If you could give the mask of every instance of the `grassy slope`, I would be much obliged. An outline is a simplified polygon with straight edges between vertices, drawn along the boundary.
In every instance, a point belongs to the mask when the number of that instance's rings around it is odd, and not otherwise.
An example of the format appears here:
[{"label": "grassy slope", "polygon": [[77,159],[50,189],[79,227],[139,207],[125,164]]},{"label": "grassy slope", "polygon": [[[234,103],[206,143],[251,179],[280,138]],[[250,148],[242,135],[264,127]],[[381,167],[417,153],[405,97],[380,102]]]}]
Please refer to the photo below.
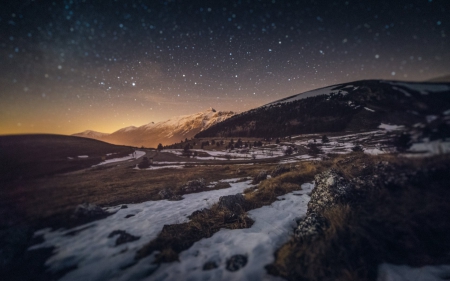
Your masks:
[{"label": "grassy slope", "polygon": [[377,265],[383,262],[416,266],[449,263],[450,239],[450,223],[447,218],[450,211],[450,177],[448,173],[450,166],[449,157],[411,161],[385,157],[366,157],[353,159],[350,165],[340,165],[337,161],[333,166],[347,178],[359,176],[368,171],[363,169],[351,169],[352,166],[359,167],[363,164],[369,165],[375,159],[387,159],[396,166],[398,175],[408,171],[418,171],[428,168],[427,172],[411,179],[405,186],[397,185],[375,191],[356,207],[341,205],[323,212],[329,224],[323,235],[311,240],[301,240],[293,238],[278,250],[275,263],[267,267],[270,273],[282,276],[289,280],[376,280]]},{"label": "grassy slope", "polygon": [[[106,157],[106,153],[118,153],[114,156],[127,155],[132,152],[131,148],[123,146],[118,146],[91,139],[70,136],[56,135],[48,135],[40,134],[38,135],[22,135],[0,136],[0,181],[39,177],[80,169],[94,165],[102,161],[102,157]],[[90,158],[76,158],[81,155],[88,155]],[[75,158],[69,161],[68,157]]]}]

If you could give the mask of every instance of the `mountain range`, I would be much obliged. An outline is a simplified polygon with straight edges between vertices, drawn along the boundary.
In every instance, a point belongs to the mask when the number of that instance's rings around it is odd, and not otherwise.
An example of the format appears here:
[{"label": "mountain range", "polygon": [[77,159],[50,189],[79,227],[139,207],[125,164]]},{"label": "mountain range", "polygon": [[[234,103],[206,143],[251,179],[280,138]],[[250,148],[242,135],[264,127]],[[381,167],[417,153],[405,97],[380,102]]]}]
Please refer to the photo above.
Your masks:
[{"label": "mountain range", "polygon": [[139,127],[131,126],[120,129],[110,134],[88,130],[72,135],[74,136],[90,138],[99,140],[114,144],[135,146],[156,147],[160,143],[164,145],[171,144],[187,138],[191,138],[198,133],[236,114],[235,112],[229,111],[217,111],[212,108],[207,109],[207,110],[190,115],[177,116],[165,121],[155,123],[153,122],[147,124]]},{"label": "mountain range", "polygon": [[450,108],[450,83],[408,82],[377,80],[365,80],[335,85],[318,89],[278,100],[257,108],[241,113],[198,133],[195,137],[278,137],[299,134],[348,131],[360,131],[374,129],[378,127],[380,123],[402,125],[410,127],[415,125],[435,123],[430,129],[448,131]]},{"label": "mountain range", "polygon": [[159,143],[166,145],[175,143],[186,138],[199,137],[279,137],[297,134],[348,131],[361,131],[378,128],[380,123],[402,125],[409,127],[427,124],[429,130],[439,130],[448,131],[450,114],[450,83],[414,82],[406,82],[382,80],[363,80],[353,82],[334,85],[306,92],[281,99],[239,114],[229,111],[217,111],[212,108],[205,111],[193,114],[174,117],[166,121],[151,123],[138,127],[130,126],[109,134],[102,133],[88,130],[74,135],[100,140],[114,144],[135,146],[156,147]]}]

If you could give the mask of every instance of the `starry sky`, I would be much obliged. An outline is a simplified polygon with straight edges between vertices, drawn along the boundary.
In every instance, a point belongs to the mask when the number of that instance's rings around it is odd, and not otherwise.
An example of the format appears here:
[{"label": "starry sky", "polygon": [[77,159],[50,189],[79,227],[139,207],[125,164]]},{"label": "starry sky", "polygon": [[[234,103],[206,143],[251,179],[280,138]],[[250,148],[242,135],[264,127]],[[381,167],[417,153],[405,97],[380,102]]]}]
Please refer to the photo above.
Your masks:
[{"label": "starry sky", "polygon": [[102,132],[112,132],[123,127],[161,121],[177,115],[190,114],[212,107],[218,110],[244,111],[278,99],[328,85],[363,79],[387,79],[421,81],[450,74],[450,2],[446,0],[312,1],[283,1],[279,0],[259,1],[242,0],[218,1],[157,0],[147,1],[30,0],[2,2],[0,12],[0,134],[33,133],[47,133],[70,134],[90,129]]}]

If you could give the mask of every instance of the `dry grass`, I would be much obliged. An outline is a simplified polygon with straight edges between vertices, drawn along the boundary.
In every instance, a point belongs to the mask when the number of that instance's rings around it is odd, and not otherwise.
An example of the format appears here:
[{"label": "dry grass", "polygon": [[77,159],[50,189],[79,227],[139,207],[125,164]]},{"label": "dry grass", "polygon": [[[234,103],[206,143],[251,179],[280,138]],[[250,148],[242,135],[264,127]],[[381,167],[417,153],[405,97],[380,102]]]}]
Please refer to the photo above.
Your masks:
[{"label": "dry grass", "polygon": [[[149,255],[155,251],[161,252],[156,257],[155,263],[168,262],[175,261],[178,257],[178,253],[189,248],[192,244],[201,239],[210,237],[222,228],[234,229],[250,227],[254,222],[246,216],[246,211],[270,204],[276,200],[278,196],[297,190],[301,190],[301,184],[312,180],[317,171],[316,164],[304,162],[298,165],[294,170],[276,177],[262,181],[258,187],[258,191],[246,194],[246,203],[242,210],[239,214],[234,214],[230,211],[219,208],[217,204],[208,209],[193,214],[190,221],[182,224],[166,225],[156,239],[150,242],[137,253],[136,258],[139,259]],[[251,172],[255,175],[261,167]]]},{"label": "dry grass", "polygon": [[147,244],[137,252],[136,259],[140,259],[149,255],[155,251],[159,251],[154,262],[155,263],[178,261],[178,253],[191,247],[197,241],[201,239],[210,237],[222,228],[235,229],[248,228],[254,223],[246,214],[244,210],[237,214],[222,208],[215,204],[209,209],[193,214],[190,221],[186,223],[170,225],[165,225],[158,237]]},{"label": "dry grass", "polygon": [[269,205],[273,202],[276,201],[278,196],[297,190],[301,190],[301,184],[312,181],[315,175],[321,168],[321,163],[317,162],[301,162],[296,165],[294,169],[289,172],[283,174],[263,181],[257,186],[257,191],[250,193],[251,189],[247,191],[246,198],[252,208],[258,208],[265,205]]},{"label": "dry grass", "polygon": [[[301,240],[293,239],[277,251],[275,263],[267,267],[272,274],[280,275],[290,280],[376,280],[377,266],[383,262],[420,266],[428,264],[438,264],[450,262],[448,254],[450,250],[450,221],[446,218],[450,212],[450,191],[449,187],[450,179],[448,172],[450,168],[448,157],[418,161],[408,161],[407,165],[403,159],[395,160],[404,169],[413,169],[417,167],[427,167],[435,169],[425,177],[419,176],[412,184],[376,191],[357,207],[342,205],[327,211],[323,214],[328,221],[329,225],[323,235],[312,240]],[[347,176],[357,172],[351,170],[347,170]],[[371,162],[376,158],[365,160]],[[368,172],[363,170],[359,172]]]},{"label": "dry grass", "polygon": [[[272,169],[273,165],[264,164],[258,165],[246,165],[238,166],[234,165],[220,166],[187,166],[182,169],[166,169],[141,171],[132,169],[134,165],[126,162],[111,166],[106,166],[43,178],[10,182],[3,185],[2,195],[5,199],[0,207],[9,209],[21,216],[20,222],[26,221],[39,227],[58,226],[70,226],[67,219],[76,206],[84,202],[88,202],[103,206],[111,206],[120,204],[137,203],[152,200],[159,200],[158,192],[165,188],[171,189],[173,193],[183,194],[181,187],[188,181],[200,178],[204,178],[207,183],[223,179],[238,178],[243,176],[235,174],[238,168],[244,172],[244,176],[253,176],[261,169]],[[214,189],[224,188],[227,186],[219,184]]]}]

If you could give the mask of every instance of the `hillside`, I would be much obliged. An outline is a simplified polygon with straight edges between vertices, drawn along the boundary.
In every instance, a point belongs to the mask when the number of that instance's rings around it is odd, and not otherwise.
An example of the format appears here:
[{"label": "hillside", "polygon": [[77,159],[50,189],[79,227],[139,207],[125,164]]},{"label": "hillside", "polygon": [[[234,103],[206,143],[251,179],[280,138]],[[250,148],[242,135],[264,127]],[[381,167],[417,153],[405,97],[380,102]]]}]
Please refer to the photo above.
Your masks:
[{"label": "hillside", "polygon": [[198,133],[218,123],[227,119],[235,114],[234,112],[220,111],[210,108],[210,109],[190,115],[177,116],[165,121],[154,123],[154,122],[138,127],[132,126],[121,129],[110,134],[105,134],[91,131],[87,131],[73,135],[77,136],[97,139],[114,144],[127,145],[141,147],[141,146],[150,147],[155,147],[160,143],[165,145],[174,143],[186,138],[192,138]]},{"label": "hillside", "polygon": [[56,135],[37,134],[35,135],[22,135],[0,136],[0,180],[4,180],[23,179],[46,176],[71,171],[88,167],[99,163],[111,156],[118,157],[122,155],[127,155],[132,152],[131,148],[122,146],[118,146],[95,140],[70,136]]},{"label": "hillside", "polygon": [[277,137],[309,133],[357,131],[374,129],[382,123],[410,126],[419,123],[427,123],[434,120],[443,120],[450,107],[450,83],[420,83],[374,80],[365,80],[331,86],[304,93],[279,100],[235,116],[197,134],[197,138],[208,137]]}]

